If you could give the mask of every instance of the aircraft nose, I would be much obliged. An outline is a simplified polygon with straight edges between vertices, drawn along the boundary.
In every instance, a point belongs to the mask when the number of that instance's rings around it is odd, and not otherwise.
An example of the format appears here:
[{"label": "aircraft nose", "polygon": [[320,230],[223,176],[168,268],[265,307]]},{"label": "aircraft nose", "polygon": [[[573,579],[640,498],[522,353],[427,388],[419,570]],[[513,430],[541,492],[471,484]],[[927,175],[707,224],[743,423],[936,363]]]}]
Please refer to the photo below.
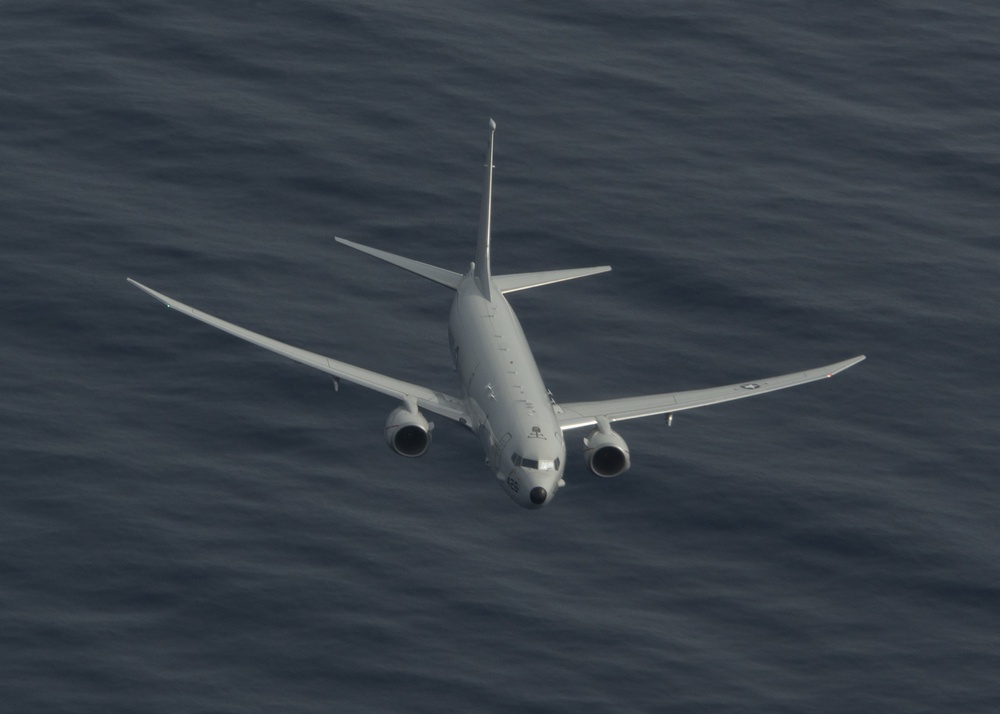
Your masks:
[{"label": "aircraft nose", "polygon": [[536,505],[540,505],[544,504],[548,496],[546,489],[542,487],[536,487],[530,490],[529,497],[532,503]]}]

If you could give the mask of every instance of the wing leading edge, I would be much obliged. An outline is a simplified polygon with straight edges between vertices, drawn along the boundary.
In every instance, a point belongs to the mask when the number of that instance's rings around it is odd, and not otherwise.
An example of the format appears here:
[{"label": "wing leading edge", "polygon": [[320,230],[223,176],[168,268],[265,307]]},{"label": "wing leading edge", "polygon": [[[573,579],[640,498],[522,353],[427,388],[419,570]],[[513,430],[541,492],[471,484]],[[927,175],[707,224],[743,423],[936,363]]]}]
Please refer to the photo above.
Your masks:
[{"label": "wing leading edge", "polygon": [[753,381],[712,388],[599,401],[560,404],[562,412],[557,414],[560,426],[564,431],[596,424],[599,417],[606,417],[610,422],[676,412],[758,395],[800,385],[830,377],[857,364],[866,358],[863,354],[850,359],[814,369]]},{"label": "wing leading edge", "polygon": [[174,310],[256,345],[293,360],[350,382],[402,400],[413,398],[421,408],[450,419],[468,425],[471,421],[461,400],[438,391],[390,377],[311,352],[264,336],[198,310],[154,290],[128,277],[129,282]]}]

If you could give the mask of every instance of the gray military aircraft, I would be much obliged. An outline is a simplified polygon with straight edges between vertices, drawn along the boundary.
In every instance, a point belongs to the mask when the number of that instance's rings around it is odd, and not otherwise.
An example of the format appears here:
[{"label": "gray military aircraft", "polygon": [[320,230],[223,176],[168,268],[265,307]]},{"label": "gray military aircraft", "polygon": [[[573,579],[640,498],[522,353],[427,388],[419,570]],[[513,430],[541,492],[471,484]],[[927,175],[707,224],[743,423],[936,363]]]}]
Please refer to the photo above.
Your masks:
[{"label": "gray military aircraft", "polygon": [[556,403],[545,386],[519,322],[505,296],[506,294],[609,271],[609,266],[501,275],[493,275],[490,266],[490,245],[495,121],[490,120],[476,258],[464,275],[336,237],[336,241],[455,290],[449,321],[450,352],[461,381],[459,397],[386,376],[274,340],[183,304],[128,277],[128,281],[175,310],[259,346],[334,376],[337,387],[341,379],[393,397],[402,402],[388,416],[384,433],[389,446],[400,455],[417,458],[428,451],[433,427],[421,410],[448,418],[472,430],[480,439],[488,466],[509,496],[522,507],[533,509],[547,505],[565,484],[563,477],[566,461],[565,431],[593,427],[583,441],[584,455],[591,472],[603,478],[617,477],[630,468],[630,451],[624,439],[610,427],[616,421],[665,414],[669,423],[676,412],[758,395],[830,377],[866,359],[863,355],[812,370],[714,388],[588,402]]}]

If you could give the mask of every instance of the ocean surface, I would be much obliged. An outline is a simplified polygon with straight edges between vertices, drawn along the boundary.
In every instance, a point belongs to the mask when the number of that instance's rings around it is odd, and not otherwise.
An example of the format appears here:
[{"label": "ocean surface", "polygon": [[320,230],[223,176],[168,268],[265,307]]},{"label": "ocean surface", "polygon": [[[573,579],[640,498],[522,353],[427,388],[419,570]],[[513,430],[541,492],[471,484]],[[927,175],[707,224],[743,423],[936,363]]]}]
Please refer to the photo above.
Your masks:
[{"label": "ocean surface", "polygon": [[[127,0],[13,2],[0,7],[0,703],[2,712],[1000,712],[1000,8],[995,1],[531,3]],[[474,255],[487,121],[497,120],[493,260],[497,273],[611,264],[613,273],[511,296],[549,387],[564,402],[704,387],[810,368],[865,352],[868,361],[831,380],[734,404],[619,424],[634,466],[619,479],[599,480],[585,468],[579,431],[571,433],[567,485],[548,508],[531,513],[513,505],[487,470],[476,438],[439,417],[431,451],[421,460],[396,457],[381,436],[393,400],[331,379],[170,312],[125,282],[128,275],[190,304],[273,337],[394,376],[457,392],[445,339],[450,292],[334,243],[335,234],[462,272]]]}]

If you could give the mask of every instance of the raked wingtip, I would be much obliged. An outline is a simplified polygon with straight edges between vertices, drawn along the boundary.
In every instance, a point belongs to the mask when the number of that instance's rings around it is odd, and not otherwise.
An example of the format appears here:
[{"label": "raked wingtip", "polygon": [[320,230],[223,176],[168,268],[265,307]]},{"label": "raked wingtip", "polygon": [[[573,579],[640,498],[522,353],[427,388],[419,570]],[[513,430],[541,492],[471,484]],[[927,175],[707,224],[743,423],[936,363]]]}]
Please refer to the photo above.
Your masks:
[{"label": "raked wingtip", "polygon": [[866,359],[866,355],[861,354],[849,359],[835,365],[831,371],[827,376],[831,377],[852,367],[858,364]]}]

